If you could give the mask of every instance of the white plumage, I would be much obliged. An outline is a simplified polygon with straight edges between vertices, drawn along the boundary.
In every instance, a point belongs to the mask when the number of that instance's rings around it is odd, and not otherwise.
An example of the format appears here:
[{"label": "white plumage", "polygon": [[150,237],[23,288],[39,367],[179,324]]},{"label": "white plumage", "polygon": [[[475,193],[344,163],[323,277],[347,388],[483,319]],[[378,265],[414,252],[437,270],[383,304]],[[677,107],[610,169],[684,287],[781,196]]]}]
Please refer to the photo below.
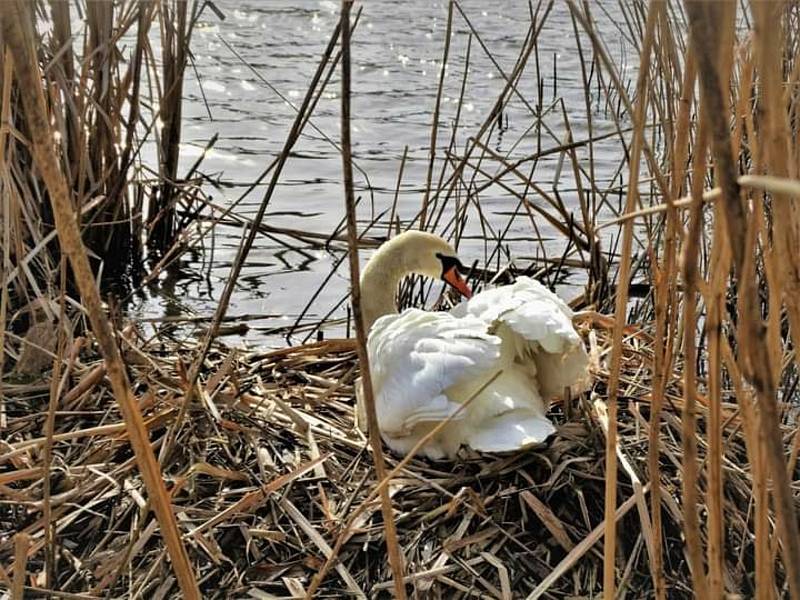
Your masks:
[{"label": "white plumage", "polygon": [[581,339],[571,324],[572,312],[566,304],[537,281],[523,276],[512,285],[486,290],[448,312],[428,312],[412,309],[378,318],[370,329],[368,348],[378,422],[384,441],[395,451],[406,455],[427,432],[450,416],[452,420],[420,450],[431,459],[453,458],[462,445],[486,452],[512,451],[544,442],[555,430],[545,415],[549,402],[563,395],[566,387],[573,394],[583,393],[590,383],[589,359]]}]

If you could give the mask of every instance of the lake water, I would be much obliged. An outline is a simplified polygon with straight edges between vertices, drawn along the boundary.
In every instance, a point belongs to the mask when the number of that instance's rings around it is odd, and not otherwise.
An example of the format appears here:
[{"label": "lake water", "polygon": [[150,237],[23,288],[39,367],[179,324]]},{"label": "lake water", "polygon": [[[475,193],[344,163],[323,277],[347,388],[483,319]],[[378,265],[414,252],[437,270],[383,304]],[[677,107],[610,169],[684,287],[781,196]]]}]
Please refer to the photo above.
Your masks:
[{"label": "lake water", "polygon": [[[200,170],[218,184],[203,187],[216,204],[227,205],[244,191],[280,152],[300,103],[338,19],[339,4],[328,0],[216,0],[224,21],[207,8],[193,36],[194,69],[188,69],[184,91],[182,173],[198,159],[211,136],[219,135],[215,148],[204,157]],[[414,0],[405,2],[366,2],[353,37],[352,133],[355,162],[369,177],[356,173],[362,223],[392,205],[404,148],[409,149],[396,212],[404,223],[420,210],[426,175],[431,126],[447,19],[447,1]],[[547,127],[533,127],[535,118],[521,100],[514,99],[504,114],[504,131],[493,133],[490,146],[510,160],[559,145],[565,140],[565,113],[576,141],[588,137],[588,121],[576,38],[567,4],[558,0],[548,16],[538,41],[538,72],[532,56],[517,89],[533,107],[539,100],[538,82],[541,77],[543,106],[552,108],[542,120]],[[285,168],[264,220],[267,224],[330,235],[344,215],[340,154],[326,137],[339,141],[339,80],[332,79],[311,120]],[[292,324],[342,253],[307,247],[301,253],[261,235],[249,256],[227,314],[246,319],[250,328],[244,337],[249,343],[283,344],[284,328]],[[493,64],[473,35],[456,148],[460,151],[485,120],[505,83],[501,71],[510,74],[523,46],[530,22],[529,3],[517,0],[488,3],[477,0],[464,0],[459,4],[497,63]],[[239,227],[218,226],[215,234],[135,299],[130,313],[144,319],[196,317],[195,326],[214,312],[243,232]],[[464,75],[469,26],[455,9],[452,40],[443,91],[438,145],[448,146]],[[509,225],[511,255],[523,262],[546,251],[558,258],[565,243],[544,220],[536,223],[544,242],[535,241],[529,217],[524,212]],[[577,192],[571,164],[559,152],[538,160],[532,179],[548,191],[557,187],[562,200],[578,214]],[[636,56],[614,14],[606,14],[604,4],[591,2],[593,13],[610,55],[622,68],[622,78],[629,83]],[[594,182],[599,190],[620,185],[618,169],[625,156],[619,139],[612,135],[594,145]],[[505,187],[492,186],[480,192],[480,207],[488,222],[502,231],[518,202]],[[306,320],[315,321],[339,303],[348,290],[346,261],[314,302]],[[592,115],[594,137],[613,133],[615,127],[592,75]],[[483,241],[467,235],[459,250],[465,263],[486,258]],[[257,187],[236,210],[240,215],[253,216],[261,201],[266,184]],[[480,218],[471,215],[467,234],[480,234]],[[586,61],[592,60],[587,36],[581,37]],[[578,160],[588,164],[587,148],[577,148]],[[346,315],[343,305],[330,318]],[[497,172],[498,164],[488,164],[487,171]]]}]

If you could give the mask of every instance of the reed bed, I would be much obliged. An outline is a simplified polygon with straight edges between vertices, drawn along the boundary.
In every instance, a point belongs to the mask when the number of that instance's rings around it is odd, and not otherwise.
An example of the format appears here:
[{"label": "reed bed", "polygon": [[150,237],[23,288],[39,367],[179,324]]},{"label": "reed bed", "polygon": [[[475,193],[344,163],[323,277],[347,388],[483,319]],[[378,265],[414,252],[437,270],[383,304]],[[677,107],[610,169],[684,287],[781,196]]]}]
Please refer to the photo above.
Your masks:
[{"label": "reed bed", "polygon": [[[318,597],[379,596],[391,588],[391,573],[383,552],[385,531],[378,501],[372,500],[349,528],[343,528],[350,514],[369,496],[375,473],[364,436],[354,423],[353,384],[358,373],[355,346],[352,340],[333,340],[273,352],[247,352],[216,344],[207,358],[202,389],[180,432],[174,457],[164,472],[169,495],[204,596],[272,598],[301,596],[341,535],[347,538],[335,567],[319,588]],[[551,409],[559,434],[543,449],[507,456],[465,456],[455,466],[414,459],[396,473],[389,488],[411,595],[500,597],[570,597],[599,587],[602,576],[606,392],[611,341],[608,321],[583,318],[578,325],[599,356],[595,392]],[[75,590],[75,597],[119,596],[166,597],[176,592],[156,523],[150,514],[120,413],[112,406],[110,385],[102,379],[103,362],[86,358],[69,373],[73,382],[58,413],[52,451],[59,457],[51,497],[59,566],[52,590]],[[638,328],[628,328],[625,339],[617,451],[622,465],[618,486],[621,504],[614,519],[620,528],[618,543],[624,559],[619,586],[633,598],[652,592],[646,501],[648,497],[647,467],[653,339]],[[17,384],[8,394],[15,425],[3,447],[4,518],[17,519],[31,541],[25,566],[30,592],[45,593],[32,577],[40,570],[45,524],[40,517],[43,479],[39,462],[45,441],[40,432],[47,413],[48,389],[32,384]],[[130,328],[122,347],[138,390],[160,390],[142,397],[141,407],[154,449],[160,449],[187,393],[186,367],[197,348],[171,349],[158,340],[144,341]],[[750,597],[755,542],[748,527],[753,481],[748,468],[741,419],[735,404],[725,403],[725,504],[729,543],[723,559],[729,586]],[[677,597],[690,592],[689,572],[681,537],[681,441],[683,392],[677,377],[668,390],[660,453],[667,583]],[[709,422],[708,400],[702,399],[697,416],[702,432]],[[9,537],[0,550],[10,560],[14,545]],[[396,468],[399,460],[386,454],[386,469]]]},{"label": "reed bed", "polygon": [[[459,2],[450,2],[442,64],[454,64],[451,35],[468,30],[460,98],[451,116],[440,103],[445,77],[440,78],[419,205],[373,206],[367,179],[348,143],[350,43],[357,44],[359,13],[333,30],[281,152],[254,182],[269,181],[255,218],[236,213],[242,198],[218,207],[189,179],[176,182],[180,89],[192,24],[201,10],[183,3],[90,3],[86,57],[80,64],[94,84],[56,88],[43,74],[61,58],[61,79],[75,81],[75,63],[59,7],[52,11],[58,52],[33,54],[11,31],[5,11],[3,64],[3,276],[16,280],[14,292],[4,288],[0,312],[7,365],[0,394],[0,590],[60,597],[800,597],[797,339],[800,326],[797,107],[799,2],[619,2],[619,32],[639,52],[633,82],[613,59],[594,25],[603,5],[567,1],[585,94],[585,139],[573,139],[574,118],[556,96],[556,77],[550,100],[538,41],[556,4],[544,1],[530,7],[530,26],[514,65],[503,71]],[[579,311],[575,322],[595,356],[595,385],[586,395],[550,408],[559,433],[542,448],[507,456],[463,454],[454,465],[409,458],[401,461],[370,443],[355,423],[353,385],[364,359],[357,290],[353,293],[356,339],[323,339],[343,325],[350,331],[349,295],[333,308],[316,306],[317,290],[294,324],[275,331],[300,344],[273,351],[231,348],[222,339],[234,285],[259,234],[279,240],[294,251],[325,248],[338,257],[324,287],[346,259],[357,274],[357,251],[367,252],[392,232],[416,226],[464,244],[479,239],[484,251],[469,275],[474,288],[533,274],[554,287],[570,274],[583,287],[570,303]],[[247,229],[215,314],[192,337],[126,322],[113,298],[104,307],[85,264],[93,232],[72,214],[109,210],[142,241],[143,183],[107,140],[124,132],[130,161],[140,132],[141,70],[156,65],[145,29],[158,16],[164,55],[159,175],[151,182],[147,228],[158,247],[146,284],[223,223]],[[291,230],[262,222],[286,163],[327,87],[340,84],[347,218],[332,233]],[[460,127],[472,53],[483,52],[501,75],[496,102],[476,131]],[[127,128],[91,129],[98,142],[82,141],[92,120],[67,119],[77,88],[97,94],[89,105],[98,115],[130,111]],[[398,295],[401,305],[448,306],[448,295],[411,278]],[[602,181],[595,172],[595,149],[616,139],[625,152],[611,181]],[[512,147],[527,149],[502,154],[495,143],[509,113],[525,115],[532,123]],[[103,53],[136,23],[136,57],[125,76],[114,53]],[[509,219],[503,228],[491,219],[481,201],[499,193],[509,200]],[[108,205],[108,190],[85,192],[90,173],[116,183],[117,204]],[[539,172],[544,157],[559,155],[558,178],[544,182]],[[592,120],[599,110],[612,117],[616,129],[596,132]],[[98,95],[102,77],[123,86],[114,99]],[[20,215],[56,216],[54,234]],[[534,256],[515,251],[515,237],[535,244]],[[31,99],[37,77],[45,83],[38,106]],[[528,70],[535,70],[535,92],[522,85]],[[70,156],[93,157],[70,171]],[[357,198],[355,177],[365,177],[365,193]],[[62,131],[56,154],[45,140]],[[34,138],[33,151],[19,140],[24,133]],[[408,151],[398,167],[399,192]]]}]

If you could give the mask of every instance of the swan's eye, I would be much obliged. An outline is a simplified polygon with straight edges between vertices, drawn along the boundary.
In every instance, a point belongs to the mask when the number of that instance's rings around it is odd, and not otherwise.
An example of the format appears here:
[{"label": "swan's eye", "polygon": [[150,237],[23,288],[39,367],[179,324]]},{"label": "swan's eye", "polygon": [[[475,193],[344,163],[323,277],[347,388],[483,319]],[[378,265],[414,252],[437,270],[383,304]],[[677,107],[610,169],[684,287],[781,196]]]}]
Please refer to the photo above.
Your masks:
[{"label": "swan's eye", "polygon": [[463,265],[458,258],[454,256],[444,255],[437,252],[436,256],[442,264],[442,277],[454,268],[461,274],[467,274],[468,270]]}]

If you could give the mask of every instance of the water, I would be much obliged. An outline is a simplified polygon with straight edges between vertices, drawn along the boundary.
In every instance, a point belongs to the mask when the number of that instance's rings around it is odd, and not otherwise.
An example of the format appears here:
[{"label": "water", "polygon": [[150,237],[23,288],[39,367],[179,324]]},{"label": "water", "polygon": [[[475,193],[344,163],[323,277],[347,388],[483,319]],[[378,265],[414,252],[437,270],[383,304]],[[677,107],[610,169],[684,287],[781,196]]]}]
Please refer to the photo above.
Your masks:
[{"label": "water", "polygon": [[[204,158],[200,169],[213,182],[203,187],[216,204],[225,206],[238,196],[280,152],[302,98],[338,19],[339,2],[310,0],[216,0],[226,20],[207,10],[191,41],[196,67],[188,72],[184,90],[181,173],[196,161],[210,138],[218,133],[218,143]],[[447,18],[446,1],[414,0],[406,2],[366,2],[353,38],[352,136],[355,161],[368,178],[356,171],[357,192],[363,198],[359,216],[363,222],[392,204],[403,150],[408,146],[408,159],[399,193],[398,216],[404,222],[414,217],[421,204],[428,160],[428,148]],[[291,325],[341,254],[317,248],[297,252],[261,235],[249,256],[233,296],[227,315],[246,319],[250,328],[244,337],[248,342],[269,345],[284,344],[281,328]],[[264,219],[269,225],[330,234],[344,216],[340,156],[330,140],[339,141],[339,81],[333,78],[311,119],[318,130],[307,127],[284,171]],[[197,317],[196,322],[213,315],[242,236],[241,228],[222,226],[202,246],[185,255],[177,267],[135,298],[130,312],[141,319]],[[567,4],[557,1],[539,38],[538,51],[545,106],[561,98],[575,140],[587,138],[588,129],[580,62]],[[522,48],[530,21],[529,4],[518,0],[494,3],[464,0],[462,8],[503,71],[510,74]],[[489,113],[504,84],[502,75],[473,38],[457,146],[459,152]],[[535,119],[517,98],[505,113],[506,131],[492,135],[491,148],[514,158],[557,145],[566,139],[561,104],[556,104],[544,120],[553,129],[557,139],[529,129]],[[469,28],[457,10],[443,92],[438,145],[448,145],[464,73]],[[564,241],[543,219],[536,220],[545,245],[532,240],[529,217],[522,211],[509,230],[514,257],[533,257],[545,250],[559,257]],[[533,180],[549,191],[556,185],[566,204],[579,210],[571,164],[556,153],[538,161]],[[612,185],[624,152],[617,138],[595,144],[595,184],[602,189]],[[480,193],[481,208],[491,224],[502,230],[518,201],[507,190],[495,185]],[[346,262],[315,301],[306,320],[316,321],[344,297],[348,286]],[[611,55],[623,65],[623,78],[632,76],[624,67],[628,45],[610,16],[593,3],[595,16]],[[477,214],[473,216],[460,252],[466,264],[485,257]],[[592,109],[594,136],[614,132],[614,124],[597,96]],[[518,88],[532,105],[537,102],[537,72],[532,58]],[[244,216],[255,215],[266,187],[258,186],[236,211]],[[585,148],[577,149],[579,161],[589,160]],[[344,316],[343,306],[331,318]],[[591,44],[583,37],[584,52]]]}]

